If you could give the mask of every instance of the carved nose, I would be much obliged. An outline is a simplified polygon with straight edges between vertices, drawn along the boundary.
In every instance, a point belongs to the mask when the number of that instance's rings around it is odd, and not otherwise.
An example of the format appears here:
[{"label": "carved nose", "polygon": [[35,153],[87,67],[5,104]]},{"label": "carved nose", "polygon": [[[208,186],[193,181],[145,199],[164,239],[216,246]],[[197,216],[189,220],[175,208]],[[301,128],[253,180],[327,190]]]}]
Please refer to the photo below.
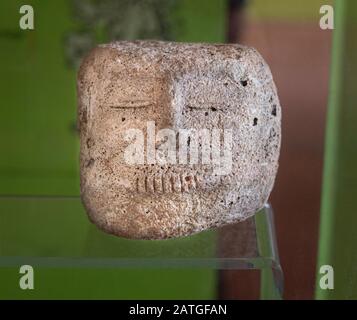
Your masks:
[{"label": "carved nose", "polygon": [[169,105],[164,107],[164,111],[160,116],[159,123],[157,123],[158,129],[171,129],[176,130],[180,128],[181,120],[182,116],[180,112],[178,112],[173,105]]},{"label": "carved nose", "polygon": [[183,116],[181,111],[174,99],[167,99],[164,103],[163,101],[156,106],[155,111],[156,125],[158,130],[163,129],[168,129],[177,130],[181,128],[182,116]]}]

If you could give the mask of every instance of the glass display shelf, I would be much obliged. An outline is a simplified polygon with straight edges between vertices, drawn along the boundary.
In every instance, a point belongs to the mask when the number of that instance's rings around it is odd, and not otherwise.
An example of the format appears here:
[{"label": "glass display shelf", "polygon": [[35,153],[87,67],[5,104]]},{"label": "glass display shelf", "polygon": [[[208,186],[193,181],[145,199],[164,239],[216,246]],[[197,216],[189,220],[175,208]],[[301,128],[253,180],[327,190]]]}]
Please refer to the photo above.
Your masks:
[{"label": "glass display shelf", "polygon": [[204,232],[187,237],[164,240],[130,240],[109,235],[101,231],[89,222],[79,197],[68,197],[2,196],[0,200],[0,267],[15,267],[26,264],[33,266],[63,268],[89,268],[93,267],[106,268],[196,268],[222,270],[261,270],[261,282],[270,281],[269,287],[274,289],[267,298],[281,298],[283,291],[283,275],[279,260],[274,227],[274,217],[272,207],[268,204],[253,217],[243,222]]}]

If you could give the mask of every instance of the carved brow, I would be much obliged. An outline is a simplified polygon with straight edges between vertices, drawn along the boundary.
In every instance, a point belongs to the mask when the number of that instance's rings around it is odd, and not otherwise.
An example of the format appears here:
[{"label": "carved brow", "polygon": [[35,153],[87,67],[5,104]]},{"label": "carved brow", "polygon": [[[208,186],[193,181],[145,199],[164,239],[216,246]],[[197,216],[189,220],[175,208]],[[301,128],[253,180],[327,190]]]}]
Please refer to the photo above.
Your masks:
[{"label": "carved brow", "polygon": [[124,101],[119,101],[117,104],[109,106],[110,108],[117,109],[136,108],[142,108],[150,106],[154,104],[154,102],[149,100],[122,100]]}]

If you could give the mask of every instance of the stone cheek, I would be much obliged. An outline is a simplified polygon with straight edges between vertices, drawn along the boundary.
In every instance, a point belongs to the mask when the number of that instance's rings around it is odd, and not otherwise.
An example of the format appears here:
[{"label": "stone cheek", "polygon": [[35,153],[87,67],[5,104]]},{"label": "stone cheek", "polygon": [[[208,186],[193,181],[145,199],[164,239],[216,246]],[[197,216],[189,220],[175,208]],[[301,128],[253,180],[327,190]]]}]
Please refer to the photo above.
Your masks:
[{"label": "stone cheek", "polygon": [[272,189],[277,170],[280,147],[280,133],[281,110],[275,86],[269,68],[259,54],[253,49],[237,45],[188,44],[152,41],[136,41],[111,43],[94,49],[83,62],[78,75],[78,114],[81,143],[80,159],[82,200],[90,218],[97,226],[107,232],[128,238],[157,239],[185,236],[205,230],[246,219],[264,206]]}]

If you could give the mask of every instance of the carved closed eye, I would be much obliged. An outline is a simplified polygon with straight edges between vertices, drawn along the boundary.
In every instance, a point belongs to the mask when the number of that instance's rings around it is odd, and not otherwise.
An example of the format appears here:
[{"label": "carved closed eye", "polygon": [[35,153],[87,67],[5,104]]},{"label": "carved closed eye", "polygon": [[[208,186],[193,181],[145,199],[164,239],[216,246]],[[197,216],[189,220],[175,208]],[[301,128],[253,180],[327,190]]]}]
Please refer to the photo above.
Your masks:
[{"label": "carved closed eye", "polygon": [[154,104],[154,102],[150,100],[124,100],[122,101],[118,101],[115,105],[111,105],[108,107],[115,109],[122,109],[139,108],[143,108],[148,107]]},{"label": "carved closed eye", "polygon": [[186,107],[190,110],[208,110],[215,111],[224,109],[226,107],[230,107],[225,105],[217,103],[205,103],[207,104],[197,105],[187,105]]}]

